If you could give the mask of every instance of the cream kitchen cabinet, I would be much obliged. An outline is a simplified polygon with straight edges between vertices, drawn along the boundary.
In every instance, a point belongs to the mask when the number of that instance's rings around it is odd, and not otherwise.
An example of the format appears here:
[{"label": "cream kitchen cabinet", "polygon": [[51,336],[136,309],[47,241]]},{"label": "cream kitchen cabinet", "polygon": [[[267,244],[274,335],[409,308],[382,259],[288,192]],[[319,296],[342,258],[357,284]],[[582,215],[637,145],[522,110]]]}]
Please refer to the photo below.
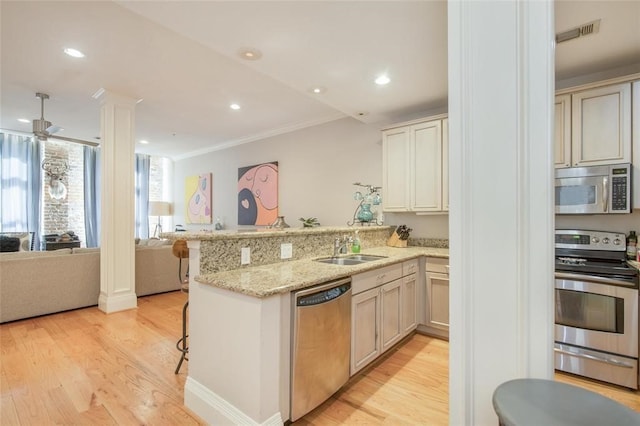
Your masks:
[{"label": "cream kitchen cabinet", "polygon": [[[631,118],[632,88],[630,82],[588,88],[556,96],[555,123],[555,164],[557,168],[627,163],[632,161],[632,122]],[[570,99],[570,109],[568,104]]]},{"label": "cream kitchen cabinet", "polygon": [[381,344],[382,352],[386,351],[399,341],[402,337],[402,279],[398,279],[380,287],[380,291],[381,299],[380,304],[381,308],[380,319],[380,324]]},{"label": "cream kitchen cabinet", "polygon": [[417,302],[415,296],[417,286],[416,281],[418,266],[418,261],[414,260],[388,266],[352,276],[352,295],[351,360],[350,371],[352,375],[359,371],[415,329],[416,321]]},{"label": "cream kitchen cabinet", "polygon": [[555,165],[556,168],[566,168],[571,167],[571,94],[560,95],[555,97],[555,130],[554,145],[555,149],[554,153]]},{"label": "cream kitchen cabinet", "polygon": [[632,100],[633,104],[632,111],[633,116],[632,120],[633,134],[632,138],[633,142],[632,154],[633,158],[632,162],[633,168],[632,174],[633,182],[633,188],[632,200],[634,209],[640,209],[640,80],[639,80],[632,83]]},{"label": "cream kitchen cabinet", "polygon": [[449,270],[448,259],[427,257],[425,265],[427,297],[426,300],[426,328],[422,331],[441,337],[448,337],[449,323]]},{"label": "cream kitchen cabinet", "polygon": [[402,293],[402,336],[404,337],[416,329],[417,325],[418,300],[417,296],[418,282],[418,260],[412,260],[403,262]]},{"label": "cream kitchen cabinet", "polygon": [[352,327],[351,358],[350,373],[353,375],[376,358],[381,354],[381,345],[378,332],[379,327],[380,307],[380,292],[379,288],[374,288],[352,296]]},{"label": "cream kitchen cabinet", "polygon": [[423,120],[405,123],[383,131],[383,210],[387,212],[440,212],[448,210],[448,121],[444,115]]}]

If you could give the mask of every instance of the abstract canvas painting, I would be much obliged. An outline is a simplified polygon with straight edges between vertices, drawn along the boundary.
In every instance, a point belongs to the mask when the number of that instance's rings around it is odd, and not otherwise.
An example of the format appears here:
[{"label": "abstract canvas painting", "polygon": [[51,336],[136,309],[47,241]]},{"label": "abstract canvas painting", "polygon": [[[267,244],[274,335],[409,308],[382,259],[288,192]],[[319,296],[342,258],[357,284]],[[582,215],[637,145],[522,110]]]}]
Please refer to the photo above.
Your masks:
[{"label": "abstract canvas painting", "polygon": [[271,162],[251,166],[238,168],[238,225],[270,225],[277,219],[278,213],[278,162]]},{"label": "abstract canvas painting", "polygon": [[206,173],[198,175],[186,177],[185,188],[186,223],[193,224],[208,224],[212,223],[212,173]]}]

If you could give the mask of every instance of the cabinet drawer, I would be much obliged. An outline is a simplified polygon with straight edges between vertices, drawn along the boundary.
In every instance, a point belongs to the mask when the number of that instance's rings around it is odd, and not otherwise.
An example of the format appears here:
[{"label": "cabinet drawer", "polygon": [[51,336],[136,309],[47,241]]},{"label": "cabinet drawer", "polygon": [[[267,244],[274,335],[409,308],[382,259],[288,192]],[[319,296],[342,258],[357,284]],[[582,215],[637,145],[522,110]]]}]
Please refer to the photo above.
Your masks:
[{"label": "cabinet drawer", "polygon": [[402,263],[402,276],[407,276],[418,272],[418,262],[417,258],[412,260],[406,261]]},{"label": "cabinet drawer", "polygon": [[425,264],[426,272],[435,272],[439,273],[448,274],[449,272],[449,259],[445,258],[434,258],[428,257]]},{"label": "cabinet drawer", "polygon": [[403,270],[402,263],[396,263],[398,264],[391,265],[352,276],[352,291],[354,295],[397,279],[401,278],[403,274]]}]

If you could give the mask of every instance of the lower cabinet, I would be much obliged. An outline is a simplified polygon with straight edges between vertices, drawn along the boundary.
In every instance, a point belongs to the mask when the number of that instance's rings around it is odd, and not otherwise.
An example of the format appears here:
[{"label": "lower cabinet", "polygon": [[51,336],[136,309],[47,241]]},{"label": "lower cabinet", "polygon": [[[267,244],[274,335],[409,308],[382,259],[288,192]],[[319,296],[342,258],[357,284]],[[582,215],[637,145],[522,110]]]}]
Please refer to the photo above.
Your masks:
[{"label": "lower cabinet", "polygon": [[[402,278],[402,335],[405,336],[417,328],[418,297],[417,299],[417,273],[413,273]],[[415,261],[416,267],[417,270],[417,261]]]},{"label": "lower cabinet", "polygon": [[441,337],[448,337],[449,325],[449,270],[448,259],[436,258],[427,258],[425,263],[426,275],[426,321],[425,328],[420,330]]},{"label": "lower cabinet", "polygon": [[375,288],[358,294],[352,297],[352,327],[351,360],[350,373],[352,375],[380,355],[381,351],[380,339],[378,338],[380,303],[381,298],[379,288]]},{"label": "lower cabinet", "polygon": [[401,339],[403,335],[402,332],[401,316],[402,310],[402,279],[398,279],[380,287],[381,303],[381,313],[380,317],[381,329],[381,340],[382,352],[386,351]]},{"label": "lower cabinet", "polygon": [[352,319],[351,364],[350,371],[352,376],[394,345],[416,328],[417,320],[416,278],[418,261],[412,260],[352,276]]}]

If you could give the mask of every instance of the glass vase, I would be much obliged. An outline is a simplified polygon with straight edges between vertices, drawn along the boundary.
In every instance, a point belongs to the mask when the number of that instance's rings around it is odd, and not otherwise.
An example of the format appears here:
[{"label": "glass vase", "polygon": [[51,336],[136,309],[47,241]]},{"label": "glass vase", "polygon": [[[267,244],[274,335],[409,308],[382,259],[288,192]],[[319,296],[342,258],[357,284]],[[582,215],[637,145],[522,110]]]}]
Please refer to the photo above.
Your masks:
[{"label": "glass vase", "polygon": [[361,222],[368,222],[372,221],[373,217],[373,214],[370,208],[372,206],[369,204],[362,204],[359,211],[357,215],[357,219]]}]

